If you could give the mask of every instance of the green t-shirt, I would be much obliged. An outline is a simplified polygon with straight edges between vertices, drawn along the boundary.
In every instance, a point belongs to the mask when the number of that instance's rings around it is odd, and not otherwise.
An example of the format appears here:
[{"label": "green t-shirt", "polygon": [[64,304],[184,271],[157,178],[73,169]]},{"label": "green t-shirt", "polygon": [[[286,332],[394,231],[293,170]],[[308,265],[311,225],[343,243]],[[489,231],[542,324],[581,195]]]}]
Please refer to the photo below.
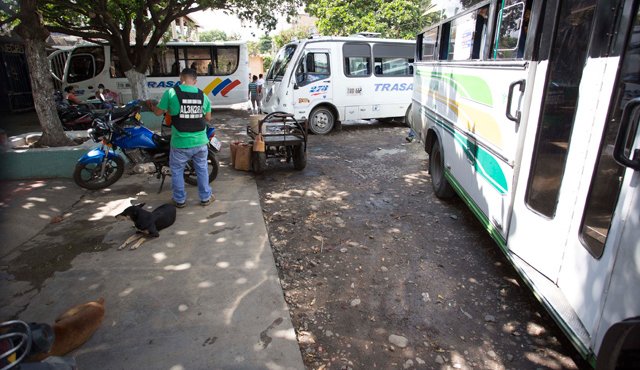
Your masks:
[{"label": "green t-shirt", "polygon": [[[206,134],[206,130],[195,132],[184,132],[178,131],[172,124],[171,146],[177,148],[191,148],[200,146],[208,143],[208,138]],[[174,89],[170,88],[164,92],[163,96],[158,104],[158,108],[167,111],[171,116],[178,115],[180,110],[180,106],[179,101]],[[211,111],[211,104],[209,99],[206,94],[204,94],[203,105],[203,115]],[[178,85],[181,91],[192,93],[198,92],[199,89],[195,86],[189,85]]]}]

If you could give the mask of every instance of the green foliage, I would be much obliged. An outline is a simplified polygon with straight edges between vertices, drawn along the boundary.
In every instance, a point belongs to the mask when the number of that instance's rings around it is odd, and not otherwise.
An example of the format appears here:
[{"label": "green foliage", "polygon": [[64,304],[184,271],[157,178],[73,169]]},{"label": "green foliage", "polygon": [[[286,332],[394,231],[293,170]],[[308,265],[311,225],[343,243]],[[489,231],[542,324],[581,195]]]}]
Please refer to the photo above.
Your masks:
[{"label": "green foliage", "polygon": [[199,33],[199,40],[203,42],[228,41],[238,41],[242,39],[241,35],[238,33],[227,34],[225,31],[214,29],[216,30],[210,30],[204,31]]},{"label": "green foliage", "polygon": [[273,39],[276,49],[279,49],[285,45],[289,43],[294,39],[299,39],[297,40],[308,38],[310,35],[311,31],[310,27],[300,27],[284,30],[274,36]]},{"label": "green foliage", "polygon": [[[174,20],[199,10],[210,9],[224,9],[244,20],[251,20],[266,29],[274,29],[277,23],[277,15],[281,14],[294,15],[302,0],[123,0],[38,0],[39,7],[43,14],[45,22],[49,30],[81,37],[86,40],[98,43],[109,43],[114,51],[119,57],[124,70],[134,69],[142,74],[147,69],[153,50],[162,40]],[[238,38],[237,34],[226,38]]]},{"label": "green foliage", "polygon": [[248,52],[250,56],[260,55],[259,45],[258,42],[254,41],[249,41],[247,42]]},{"label": "green foliage", "polygon": [[2,0],[0,3],[0,34],[1,34],[15,27],[19,23],[18,19],[19,7],[17,0]]},{"label": "green foliage", "polygon": [[264,35],[259,39],[258,44],[258,50],[259,50],[261,54],[265,54],[270,53],[273,45],[273,42],[270,36],[266,35]]},{"label": "green foliage", "polygon": [[226,41],[230,40],[230,36],[226,34],[227,33],[221,30],[207,30],[209,31],[204,31],[199,33],[199,40],[203,42]]},{"label": "green foliage", "polygon": [[307,10],[310,14],[318,18],[317,27],[322,35],[340,35],[344,36],[361,32],[381,32],[381,37],[394,38],[412,39],[426,26],[432,22],[431,15],[424,16],[424,11],[431,6],[431,0],[414,1],[406,0],[309,0]]},{"label": "green foliage", "polygon": [[273,62],[273,58],[271,56],[267,55],[263,56],[263,67],[264,71],[268,71],[271,66]]}]

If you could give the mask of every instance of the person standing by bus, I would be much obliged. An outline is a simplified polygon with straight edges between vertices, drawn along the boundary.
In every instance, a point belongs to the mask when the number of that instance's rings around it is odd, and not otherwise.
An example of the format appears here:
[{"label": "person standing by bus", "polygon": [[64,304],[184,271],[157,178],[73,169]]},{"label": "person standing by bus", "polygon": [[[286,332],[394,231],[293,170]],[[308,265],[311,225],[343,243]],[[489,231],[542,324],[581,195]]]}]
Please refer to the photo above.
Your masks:
[{"label": "person standing by bus", "polygon": [[[251,102],[252,109],[252,113],[256,114],[257,113],[261,113],[261,108],[260,104],[259,95],[261,93],[261,89],[257,82],[258,78],[256,75],[253,75],[252,82],[248,85],[249,93],[249,98]],[[257,104],[257,109],[255,108]]]},{"label": "person standing by bus", "polygon": [[209,185],[208,160],[208,138],[206,134],[207,122],[211,120],[211,104],[209,99],[203,91],[196,87],[197,71],[186,67],[180,74],[180,84],[165,91],[158,105],[149,107],[158,116],[168,112],[171,117],[171,137],[170,166],[172,177],[172,185],[173,199],[177,208],[183,208],[186,204],[186,192],[184,186],[184,170],[187,162],[192,159],[197,177],[200,205],[205,206],[209,205],[215,198]]},{"label": "person standing by bus", "polygon": [[258,76],[257,84],[259,88],[258,99],[261,103],[261,101],[263,97],[265,80],[264,81],[263,75],[261,72]]}]

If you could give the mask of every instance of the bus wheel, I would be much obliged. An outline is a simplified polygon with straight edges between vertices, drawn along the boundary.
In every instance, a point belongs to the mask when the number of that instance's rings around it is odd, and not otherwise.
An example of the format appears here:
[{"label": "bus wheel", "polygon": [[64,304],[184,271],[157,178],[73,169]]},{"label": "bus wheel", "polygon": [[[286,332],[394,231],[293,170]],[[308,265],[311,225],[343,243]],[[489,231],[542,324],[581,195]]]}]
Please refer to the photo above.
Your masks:
[{"label": "bus wheel", "polygon": [[329,133],[333,128],[335,122],[335,118],[334,114],[330,109],[323,107],[318,107],[313,110],[310,115],[309,122],[309,128],[311,132],[315,134],[322,135]]},{"label": "bus wheel", "polygon": [[455,194],[455,192],[449,183],[445,176],[444,163],[444,157],[438,140],[434,141],[429,157],[429,171],[431,175],[432,185],[436,196],[441,199],[447,199],[452,198]]}]

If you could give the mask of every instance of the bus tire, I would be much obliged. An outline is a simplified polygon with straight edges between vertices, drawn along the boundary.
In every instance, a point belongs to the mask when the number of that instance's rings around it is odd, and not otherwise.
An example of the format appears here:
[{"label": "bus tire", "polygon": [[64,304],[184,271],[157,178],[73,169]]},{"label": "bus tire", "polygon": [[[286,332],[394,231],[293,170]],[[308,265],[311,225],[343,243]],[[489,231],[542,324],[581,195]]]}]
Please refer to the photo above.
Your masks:
[{"label": "bus tire", "polygon": [[323,135],[329,133],[333,128],[335,124],[336,119],[335,115],[332,110],[326,107],[318,107],[314,108],[309,117],[309,128],[311,132],[317,135]]},{"label": "bus tire", "polygon": [[451,186],[445,176],[444,156],[439,141],[436,139],[433,144],[429,157],[429,173],[431,174],[432,186],[436,196],[441,199],[450,199],[455,195],[455,191]]}]

